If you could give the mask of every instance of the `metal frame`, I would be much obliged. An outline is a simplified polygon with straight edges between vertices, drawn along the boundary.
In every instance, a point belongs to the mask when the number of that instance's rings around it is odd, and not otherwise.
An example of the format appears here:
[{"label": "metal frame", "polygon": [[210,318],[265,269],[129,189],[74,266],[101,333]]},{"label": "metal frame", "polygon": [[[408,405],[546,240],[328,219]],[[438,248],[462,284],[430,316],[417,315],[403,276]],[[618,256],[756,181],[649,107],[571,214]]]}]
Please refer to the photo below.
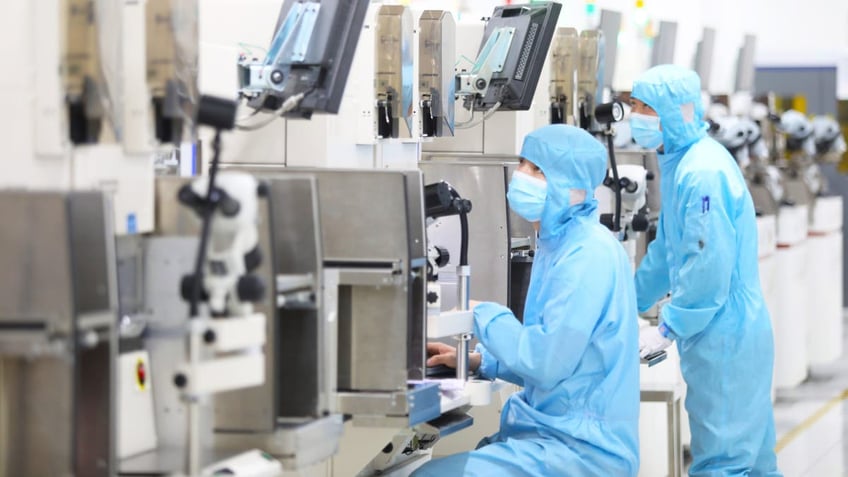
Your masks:
[{"label": "metal frame", "polygon": [[681,438],[681,405],[682,391],[680,386],[676,384],[670,387],[662,386],[643,388],[640,391],[640,402],[654,402],[665,403],[667,408],[667,424],[668,468],[670,477],[681,477],[684,475],[683,470],[683,450]]}]

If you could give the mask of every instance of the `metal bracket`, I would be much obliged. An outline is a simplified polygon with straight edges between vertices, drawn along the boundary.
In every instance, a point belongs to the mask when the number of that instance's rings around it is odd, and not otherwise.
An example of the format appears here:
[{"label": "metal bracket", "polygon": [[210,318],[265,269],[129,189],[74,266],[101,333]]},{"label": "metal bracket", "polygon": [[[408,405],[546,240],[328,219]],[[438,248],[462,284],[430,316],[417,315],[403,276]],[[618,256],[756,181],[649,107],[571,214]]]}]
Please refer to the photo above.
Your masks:
[{"label": "metal bracket", "polygon": [[240,73],[240,93],[249,97],[254,97],[272,90],[281,93],[285,88],[286,83],[285,79],[292,64],[304,61],[320,9],[320,4],[316,2],[307,2],[294,4],[276,34],[263,61],[259,62],[251,58],[243,58],[238,65]]},{"label": "metal bracket", "polygon": [[515,27],[502,27],[495,30],[490,36],[478,55],[474,65],[470,73],[463,73],[457,74],[457,94],[461,96],[484,96],[489,88],[492,76],[497,73],[502,71],[515,34]]}]

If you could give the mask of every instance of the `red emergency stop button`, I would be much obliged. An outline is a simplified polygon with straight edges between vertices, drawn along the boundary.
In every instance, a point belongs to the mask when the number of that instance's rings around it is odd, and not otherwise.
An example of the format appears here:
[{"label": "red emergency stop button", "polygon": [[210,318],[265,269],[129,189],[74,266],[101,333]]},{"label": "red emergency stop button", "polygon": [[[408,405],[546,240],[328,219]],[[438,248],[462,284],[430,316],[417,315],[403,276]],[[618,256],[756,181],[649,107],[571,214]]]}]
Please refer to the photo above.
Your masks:
[{"label": "red emergency stop button", "polygon": [[144,391],[146,388],[147,377],[147,373],[145,364],[143,360],[139,359],[136,364],[135,371],[136,382],[139,390]]}]

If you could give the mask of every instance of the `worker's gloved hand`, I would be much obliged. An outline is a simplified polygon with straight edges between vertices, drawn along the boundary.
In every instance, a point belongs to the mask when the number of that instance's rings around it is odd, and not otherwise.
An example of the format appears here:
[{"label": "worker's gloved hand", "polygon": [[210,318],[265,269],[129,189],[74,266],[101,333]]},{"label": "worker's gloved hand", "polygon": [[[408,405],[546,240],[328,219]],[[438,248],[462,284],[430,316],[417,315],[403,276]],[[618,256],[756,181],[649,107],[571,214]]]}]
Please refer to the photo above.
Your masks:
[{"label": "worker's gloved hand", "polygon": [[661,327],[651,326],[640,329],[639,342],[640,357],[642,358],[654,354],[667,348],[673,343],[666,335],[669,333],[667,331],[663,334]]}]

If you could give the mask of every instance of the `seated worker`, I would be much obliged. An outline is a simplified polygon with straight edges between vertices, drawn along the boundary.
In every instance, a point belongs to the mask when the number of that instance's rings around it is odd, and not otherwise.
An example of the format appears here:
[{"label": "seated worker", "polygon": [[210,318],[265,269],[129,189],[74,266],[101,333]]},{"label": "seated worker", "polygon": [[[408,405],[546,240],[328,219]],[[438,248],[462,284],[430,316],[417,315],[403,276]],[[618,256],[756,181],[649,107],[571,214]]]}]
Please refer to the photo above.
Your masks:
[{"label": "seated worker", "polygon": [[[481,441],[476,450],[429,461],[413,473],[413,477],[446,476],[636,476],[638,466],[639,360],[636,300],[631,267],[622,245],[600,222],[593,193],[606,176],[607,150],[584,130],[568,125],[548,125],[529,134],[524,140],[519,167],[512,176],[507,197],[512,210],[534,224],[539,236],[525,305],[523,326],[507,307],[494,303],[479,303],[474,308],[475,333],[481,343],[469,359],[470,369],[489,379],[499,378],[525,387],[509,398],[503,407],[499,432]],[[428,367],[440,364],[456,367],[456,348],[440,343],[428,344]]]}]

